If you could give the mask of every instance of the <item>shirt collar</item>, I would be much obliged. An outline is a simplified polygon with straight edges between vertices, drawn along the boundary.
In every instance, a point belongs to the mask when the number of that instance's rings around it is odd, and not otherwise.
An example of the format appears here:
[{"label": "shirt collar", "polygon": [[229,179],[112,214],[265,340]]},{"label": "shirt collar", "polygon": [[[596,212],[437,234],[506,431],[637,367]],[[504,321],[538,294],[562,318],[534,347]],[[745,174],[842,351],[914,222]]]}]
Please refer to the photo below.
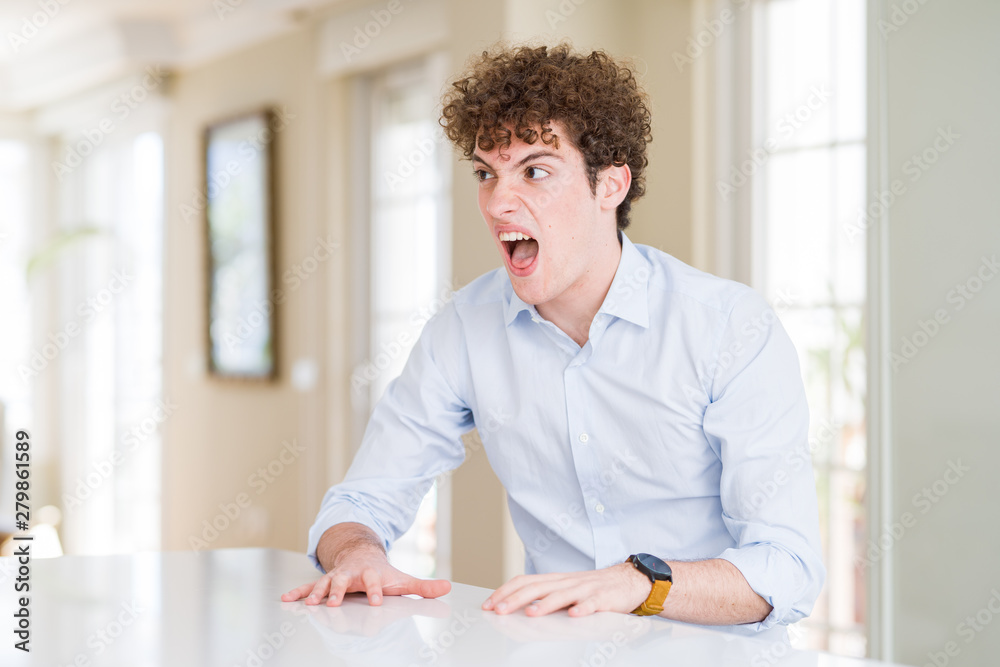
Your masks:
[{"label": "shirt collar", "polygon": [[[620,232],[622,240],[622,253],[614,279],[602,305],[598,312],[624,319],[645,328],[649,327],[648,294],[648,283],[651,273],[651,265],[624,233]],[[505,314],[505,323],[508,327],[522,311],[527,311],[534,317],[538,316],[534,306],[525,302],[518,297],[505,273],[508,298]]]},{"label": "shirt collar", "polygon": [[649,327],[648,284],[652,271],[651,264],[622,232],[622,253],[619,265],[610,288],[601,307],[598,312],[624,319],[645,328]]},{"label": "shirt collar", "polygon": [[505,315],[505,325],[508,326],[513,322],[522,311],[528,311],[534,318],[537,312],[533,305],[528,304],[519,298],[514,290],[508,275],[504,271],[505,287],[508,297]]}]

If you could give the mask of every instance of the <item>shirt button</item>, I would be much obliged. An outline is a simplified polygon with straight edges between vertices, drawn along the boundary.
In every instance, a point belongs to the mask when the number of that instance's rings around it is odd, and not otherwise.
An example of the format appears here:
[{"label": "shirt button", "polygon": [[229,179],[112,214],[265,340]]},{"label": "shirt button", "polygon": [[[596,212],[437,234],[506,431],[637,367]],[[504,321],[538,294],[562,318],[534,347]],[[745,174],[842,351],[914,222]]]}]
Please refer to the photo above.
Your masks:
[{"label": "shirt button", "polygon": [[599,513],[603,513],[605,509],[604,505],[599,503],[595,507],[595,511]]},{"label": "shirt button", "polygon": [[583,443],[585,443],[589,441],[589,435],[586,433],[581,433],[579,436],[579,441]]}]

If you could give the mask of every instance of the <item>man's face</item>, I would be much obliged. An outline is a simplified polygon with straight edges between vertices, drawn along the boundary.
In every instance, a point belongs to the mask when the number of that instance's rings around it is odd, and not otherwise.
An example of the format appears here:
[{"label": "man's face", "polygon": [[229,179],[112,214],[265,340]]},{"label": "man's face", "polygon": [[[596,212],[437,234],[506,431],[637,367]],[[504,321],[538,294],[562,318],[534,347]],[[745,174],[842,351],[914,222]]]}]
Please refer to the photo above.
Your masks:
[{"label": "man's face", "polygon": [[[560,137],[559,148],[537,141],[530,145],[514,137],[509,148],[496,147],[488,153],[477,149],[473,156],[473,166],[480,181],[478,197],[479,208],[502,258],[516,293],[524,302],[539,306],[584,290],[592,267],[598,266],[609,251],[609,239],[613,239],[616,246],[614,209],[608,210],[591,191],[582,153],[568,140],[564,125],[552,121],[552,130]],[[531,238],[522,241],[520,234]]]}]

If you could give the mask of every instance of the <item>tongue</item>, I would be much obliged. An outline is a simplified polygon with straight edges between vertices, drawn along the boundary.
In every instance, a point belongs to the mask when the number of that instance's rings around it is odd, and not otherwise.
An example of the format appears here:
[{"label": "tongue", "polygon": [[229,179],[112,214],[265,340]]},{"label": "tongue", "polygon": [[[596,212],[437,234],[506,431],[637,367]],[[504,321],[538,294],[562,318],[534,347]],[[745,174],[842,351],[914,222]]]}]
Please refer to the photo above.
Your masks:
[{"label": "tongue", "polygon": [[511,263],[515,268],[524,269],[528,267],[534,259],[538,252],[538,243],[533,239],[529,240],[521,240],[516,242],[511,255]]}]

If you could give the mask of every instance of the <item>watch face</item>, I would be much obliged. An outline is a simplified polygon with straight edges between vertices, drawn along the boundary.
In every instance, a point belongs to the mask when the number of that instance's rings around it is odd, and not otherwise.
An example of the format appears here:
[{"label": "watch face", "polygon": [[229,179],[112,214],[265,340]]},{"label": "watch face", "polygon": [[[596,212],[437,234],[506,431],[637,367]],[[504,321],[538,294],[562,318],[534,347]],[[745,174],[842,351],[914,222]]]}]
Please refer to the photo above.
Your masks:
[{"label": "watch face", "polygon": [[635,556],[635,560],[639,562],[656,580],[672,580],[672,571],[668,564],[661,559],[653,555],[642,553]]}]

